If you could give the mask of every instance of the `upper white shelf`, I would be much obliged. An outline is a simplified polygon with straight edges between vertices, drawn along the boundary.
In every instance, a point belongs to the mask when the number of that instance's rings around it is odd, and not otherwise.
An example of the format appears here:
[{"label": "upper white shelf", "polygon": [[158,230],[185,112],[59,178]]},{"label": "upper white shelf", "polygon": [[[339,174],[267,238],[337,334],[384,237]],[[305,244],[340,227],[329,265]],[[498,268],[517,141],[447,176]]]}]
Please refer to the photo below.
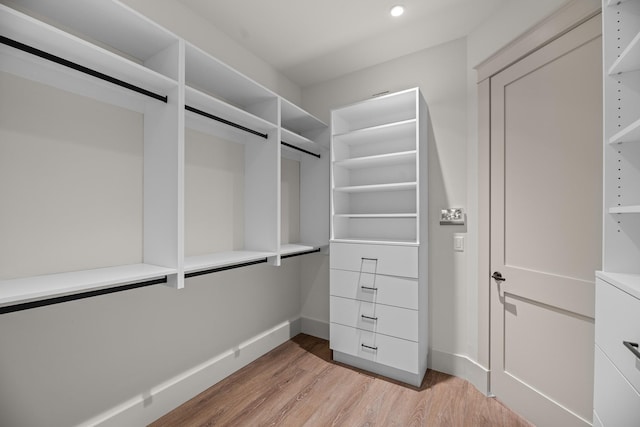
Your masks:
[{"label": "upper white shelf", "polygon": [[608,0],[607,2],[607,6],[614,6],[627,1],[636,1],[634,0]]},{"label": "upper white shelf", "polygon": [[[8,7],[0,4],[0,28],[3,36],[14,41],[97,72],[160,95],[165,96],[179,85],[176,81],[135,61],[84,40]],[[79,83],[90,81],[96,86],[117,88],[121,91],[128,90],[70,68],[2,43],[0,51],[3,70],[65,89],[68,84],[64,79],[70,75]],[[43,67],[46,71],[42,72]]]},{"label": "upper white shelf", "polygon": [[340,134],[334,135],[334,141],[348,145],[362,144],[364,143],[373,144],[386,141],[393,141],[394,139],[415,138],[416,126],[416,119],[410,119],[397,122],[365,128]]},{"label": "upper white shelf", "polygon": [[299,134],[289,131],[288,129],[282,128],[281,131],[281,140],[286,143],[296,146],[304,150],[308,151],[317,155],[322,155],[323,148],[317,143]]},{"label": "upper white shelf", "polygon": [[321,121],[296,105],[285,99],[281,99],[281,126],[290,131],[302,135],[308,132],[320,129],[326,129],[328,125]]},{"label": "upper white shelf", "polygon": [[277,97],[274,93],[191,44],[187,43],[185,52],[186,58],[186,84],[190,86],[271,122],[276,125],[276,108],[268,108],[270,102],[276,103]]},{"label": "upper white shelf", "polygon": [[363,101],[333,110],[332,117],[333,123],[334,135],[345,133],[357,130],[416,118],[417,104],[416,89],[410,89],[408,90],[378,97],[370,100]]},{"label": "upper white shelf", "polygon": [[640,31],[632,40],[608,70],[608,74],[611,75],[640,70]]},{"label": "upper white shelf", "polygon": [[356,169],[380,166],[389,166],[415,163],[417,155],[417,151],[414,150],[410,151],[400,152],[356,158],[352,158],[334,162],[334,165],[349,169]]},{"label": "upper white shelf", "polygon": [[[640,142],[640,118],[625,128],[618,132],[609,139],[610,144],[622,143],[631,142]],[[638,113],[640,114],[640,110]]]},{"label": "upper white shelf", "polygon": [[615,207],[609,208],[609,213],[614,214],[635,214],[640,213],[640,205],[632,205],[630,206],[625,206]]},{"label": "upper white shelf", "polygon": [[352,237],[346,237],[342,238],[337,238],[331,239],[331,242],[342,243],[370,244],[392,245],[405,246],[419,246],[419,243],[414,240],[392,239],[374,238]]},{"label": "upper white shelf", "polygon": [[361,219],[374,218],[378,219],[380,218],[384,219],[385,218],[393,219],[404,218],[417,218],[417,213],[369,213],[367,214],[334,214],[335,217],[342,218],[363,218]]},{"label": "upper white shelf", "polygon": [[[46,17],[50,24],[84,39],[92,44],[98,44],[118,54],[143,64],[178,41],[178,37],[147,18],[118,1],[90,0],[59,0],[53,1],[31,0],[6,0],[2,2],[21,10],[27,10],[39,17]],[[6,22],[2,21],[3,33]]]},{"label": "upper white shelf", "polygon": [[601,271],[597,271],[596,276],[605,281],[615,286],[623,291],[632,295],[636,298],[640,299],[640,274],[634,274],[616,273]]},{"label": "upper white shelf", "polygon": [[0,281],[0,307],[19,304],[96,290],[109,288],[161,278],[168,275],[175,274],[177,270],[146,264],[127,265],[71,272],[7,280]]},{"label": "upper white shelf", "polygon": [[[246,111],[231,105],[198,90],[190,87],[186,87],[185,96],[185,103],[188,107],[192,107],[209,114],[245,127],[260,133],[267,134],[271,132],[275,132],[276,126],[269,122]],[[186,125],[190,128],[224,137],[228,139],[243,142],[247,140],[248,133],[232,126],[227,125],[213,119],[188,111],[186,115]],[[260,138],[256,134],[255,138]]]},{"label": "upper white shelf", "polygon": [[348,186],[342,187],[337,187],[334,189],[335,191],[351,193],[377,192],[394,191],[399,191],[416,189],[418,183],[414,182],[402,182],[400,183],[379,184],[371,185]]}]

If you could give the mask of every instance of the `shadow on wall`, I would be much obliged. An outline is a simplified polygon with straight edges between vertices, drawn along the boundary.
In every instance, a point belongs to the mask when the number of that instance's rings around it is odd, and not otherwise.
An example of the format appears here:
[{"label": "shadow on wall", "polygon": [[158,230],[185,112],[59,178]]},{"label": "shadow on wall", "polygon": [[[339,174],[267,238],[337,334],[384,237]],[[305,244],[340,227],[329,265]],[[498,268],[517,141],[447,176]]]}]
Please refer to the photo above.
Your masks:
[{"label": "shadow on wall", "polygon": [[[467,232],[466,221],[464,225],[439,225],[440,211],[446,208],[460,207],[451,205],[447,194],[442,167],[438,150],[438,145],[446,142],[436,140],[432,124],[431,115],[429,111],[428,144],[428,152],[429,230],[428,246],[429,268],[428,276],[429,290],[429,349],[433,350],[433,343],[437,341],[438,349],[445,351],[456,348],[455,343],[461,339],[456,336],[465,323],[463,314],[456,312],[455,307],[464,307],[466,295],[464,290],[465,280],[465,266],[463,252],[454,252],[453,247],[454,234]],[[434,341],[434,335],[437,330],[437,337]]]}]

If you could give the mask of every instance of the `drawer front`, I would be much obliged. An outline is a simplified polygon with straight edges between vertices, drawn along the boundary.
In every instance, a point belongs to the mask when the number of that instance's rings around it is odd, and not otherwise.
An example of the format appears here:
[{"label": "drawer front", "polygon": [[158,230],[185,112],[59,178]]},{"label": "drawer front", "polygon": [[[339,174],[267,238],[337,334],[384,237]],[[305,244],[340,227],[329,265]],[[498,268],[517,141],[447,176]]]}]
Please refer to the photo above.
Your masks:
[{"label": "drawer front", "polygon": [[596,306],[595,341],[617,368],[638,392],[640,392],[640,361],[628,348],[624,346],[623,341],[627,341],[640,344],[640,300],[599,279],[596,283]]},{"label": "drawer front", "polygon": [[330,268],[352,271],[361,271],[386,275],[416,278],[418,277],[418,247],[383,245],[341,243],[331,243]]},{"label": "drawer front", "polygon": [[418,373],[419,369],[418,362],[418,344],[414,342],[392,337],[342,325],[330,323],[330,349],[413,373]]},{"label": "drawer front", "polygon": [[601,350],[598,346],[596,346],[594,362],[595,366],[594,391],[594,412],[603,426],[637,426],[640,422],[640,394],[632,387],[628,383]]},{"label": "drawer front", "polygon": [[365,330],[418,342],[418,311],[379,304],[332,296],[330,298],[330,322],[336,323]]},{"label": "drawer front", "polygon": [[418,308],[418,283],[416,279],[381,275],[376,275],[369,273],[362,273],[351,271],[332,269],[330,271],[330,294],[336,296],[389,305],[417,310]]}]

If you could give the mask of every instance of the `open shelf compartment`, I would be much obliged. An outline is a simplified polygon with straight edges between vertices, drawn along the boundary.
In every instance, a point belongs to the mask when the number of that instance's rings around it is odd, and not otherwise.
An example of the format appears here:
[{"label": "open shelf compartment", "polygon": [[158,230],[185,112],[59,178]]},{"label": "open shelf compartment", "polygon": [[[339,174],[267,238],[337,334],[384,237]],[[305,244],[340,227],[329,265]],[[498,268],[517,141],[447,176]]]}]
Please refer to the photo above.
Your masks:
[{"label": "open shelf compartment", "polygon": [[187,43],[185,48],[186,64],[185,68],[186,74],[186,84],[191,87],[263,119],[277,126],[277,97],[274,93],[195,46]]}]

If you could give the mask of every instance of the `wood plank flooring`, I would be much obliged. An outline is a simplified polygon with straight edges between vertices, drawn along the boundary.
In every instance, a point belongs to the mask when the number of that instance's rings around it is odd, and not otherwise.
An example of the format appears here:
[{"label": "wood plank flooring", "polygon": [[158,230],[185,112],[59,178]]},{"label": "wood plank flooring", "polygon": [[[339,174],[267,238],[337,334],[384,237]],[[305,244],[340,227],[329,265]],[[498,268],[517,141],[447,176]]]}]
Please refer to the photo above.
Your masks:
[{"label": "wood plank flooring", "polygon": [[151,424],[152,427],[171,426],[341,426],[451,426],[532,427],[527,422],[495,400],[486,397],[465,380],[435,371],[429,370],[420,388],[406,385],[331,361],[331,354],[327,340],[300,334],[195,397]]}]

